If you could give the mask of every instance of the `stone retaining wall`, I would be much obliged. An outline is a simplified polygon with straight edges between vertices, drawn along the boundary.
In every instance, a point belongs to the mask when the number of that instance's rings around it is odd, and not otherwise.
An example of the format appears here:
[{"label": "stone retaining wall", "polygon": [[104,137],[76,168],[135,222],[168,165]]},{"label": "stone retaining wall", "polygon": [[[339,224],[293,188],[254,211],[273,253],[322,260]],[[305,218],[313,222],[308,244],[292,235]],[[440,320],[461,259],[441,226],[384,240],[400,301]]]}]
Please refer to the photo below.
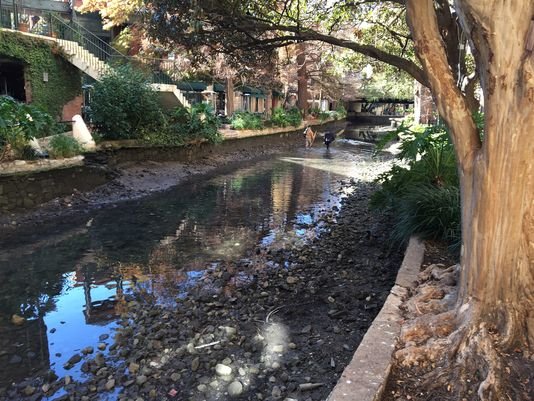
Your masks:
[{"label": "stone retaining wall", "polygon": [[108,169],[95,166],[77,166],[75,167],[65,168],[26,174],[19,174],[7,176],[0,176],[0,214],[21,209],[29,209],[55,198],[72,194],[75,190],[82,191],[87,191],[105,183],[109,180]]}]

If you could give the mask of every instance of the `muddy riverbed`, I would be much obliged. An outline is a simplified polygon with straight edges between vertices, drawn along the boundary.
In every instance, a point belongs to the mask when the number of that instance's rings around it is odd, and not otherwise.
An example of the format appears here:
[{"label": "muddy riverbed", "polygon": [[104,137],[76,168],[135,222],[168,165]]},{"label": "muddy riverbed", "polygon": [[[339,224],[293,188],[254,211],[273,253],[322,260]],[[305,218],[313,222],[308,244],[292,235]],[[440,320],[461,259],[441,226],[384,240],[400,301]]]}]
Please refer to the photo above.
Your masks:
[{"label": "muddy riverbed", "polygon": [[[321,148],[280,154],[270,160],[250,163],[144,198],[71,212],[68,218],[53,219],[51,211],[38,233],[30,232],[31,222],[4,235],[0,256],[1,340],[0,400],[23,400],[151,400],[325,400],[388,294],[401,261],[403,251],[389,242],[390,218],[369,212],[367,204],[374,185],[371,180],[388,167],[383,159],[371,159],[370,152],[347,141],[338,141],[330,153]],[[158,179],[157,168],[137,173]],[[85,194],[88,203],[98,195]],[[25,320],[12,321],[14,313]],[[74,211],[82,204],[71,204]]]}]

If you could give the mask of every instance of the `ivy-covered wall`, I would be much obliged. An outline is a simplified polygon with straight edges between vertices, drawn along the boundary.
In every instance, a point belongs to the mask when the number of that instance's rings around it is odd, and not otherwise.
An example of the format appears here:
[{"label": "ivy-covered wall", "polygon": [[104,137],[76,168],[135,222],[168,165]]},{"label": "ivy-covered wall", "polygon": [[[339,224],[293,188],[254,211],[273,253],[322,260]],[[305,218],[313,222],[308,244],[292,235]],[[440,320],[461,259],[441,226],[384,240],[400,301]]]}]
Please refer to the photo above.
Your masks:
[{"label": "ivy-covered wall", "polygon": [[[14,58],[21,61],[25,64],[25,77],[31,89],[31,103],[40,107],[54,116],[60,117],[63,106],[81,93],[81,72],[66,59],[61,49],[53,42],[27,36],[14,32],[0,31],[0,57]],[[48,73],[48,81],[44,82],[43,73]]]}]

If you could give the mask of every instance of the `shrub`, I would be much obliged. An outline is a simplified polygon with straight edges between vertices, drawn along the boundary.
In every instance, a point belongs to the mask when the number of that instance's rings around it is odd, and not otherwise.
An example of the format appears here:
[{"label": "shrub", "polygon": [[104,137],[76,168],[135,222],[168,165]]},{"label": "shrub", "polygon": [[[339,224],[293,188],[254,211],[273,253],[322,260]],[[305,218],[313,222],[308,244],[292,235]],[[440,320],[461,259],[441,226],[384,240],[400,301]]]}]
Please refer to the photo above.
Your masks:
[{"label": "shrub", "polygon": [[219,124],[219,120],[215,115],[212,108],[209,104],[201,103],[192,106],[190,110],[180,107],[175,109],[167,118],[167,123],[165,127],[155,132],[146,135],[145,140],[152,144],[166,146],[178,146],[199,139],[204,139],[212,143],[220,142],[223,139],[218,130]]},{"label": "shrub", "polygon": [[62,134],[60,134],[53,137],[50,142],[50,149],[49,153],[51,157],[56,159],[67,158],[75,156],[83,153],[83,149],[80,145],[73,137]]},{"label": "shrub", "polygon": [[98,82],[94,85],[90,107],[90,114],[91,120],[100,135],[105,139],[141,139],[146,133],[155,132],[165,126],[165,120],[158,101],[158,94],[150,86],[148,80],[144,74],[128,65],[114,68]]},{"label": "shrub", "polygon": [[288,117],[286,111],[281,107],[277,107],[273,109],[271,118],[270,120],[273,126],[284,127],[288,127],[286,126],[290,125]]},{"label": "shrub", "polygon": [[297,108],[292,108],[287,111],[287,117],[290,125],[295,127],[299,126],[302,122],[302,115],[299,109]]},{"label": "shrub", "polygon": [[11,150],[15,157],[34,158],[29,143],[32,138],[38,138],[48,136],[57,133],[60,127],[49,114],[34,106],[18,102],[12,98],[7,96],[0,96],[0,154],[7,153],[7,150]]},{"label": "shrub", "polygon": [[393,233],[393,238],[397,240],[402,241],[409,237],[413,234],[417,234],[423,238],[438,239],[446,241],[452,244],[458,243],[461,235],[461,220],[460,197],[458,186],[440,187],[428,184],[424,184],[419,186],[413,186],[400,199],[396,213],[397,224],[395,226]]},{"label": "shrub", "polygon": [[292,126],[299,126],[302,121],[302,116],[300,112],[297,108],[293,108],[288,110],[278,107],[273,110],[272,116],[270,121],[273,126],[283,127]]},{"label": "shrub", "polygon": [[261,116],[253,113],[247,112],[235,112],[231,119],[231,124],[232,128],[237,130],[250,129],[259,130],[264,128],[263,120],[262,120]]},{"label": "shrub", "polygon": [[331,116],[329,112],[323,111],[321,111],[318,115],[319,120],[322,122],[326,121]]},{"label": "shrub", "polygon": [[[381,189],[374,193],[370,203],[372,207],[392,210],[396,217],[393,235],[396,240],[406,241],[411,235],[416,234],[424,238],[439,239],[458,244],[460,240],[460,212],[459,181],[454,150],[446,128],[441,125],[426,127],[406,127],[403,123],[397,131],[392,132],[387,139],[400,135],[404,138],[400,148],[402,152],[397,156],[404,165],[394,165],[391,170],[379,176],[377,180],[381,185]],[[377,146],[384,146],[386,139]]]},{"label": "shrub", "polygon": [[339,119],[344,118],[346,118],[347,114],[347,111],[344,106],[340,103],[339,103],[336,108],[335,112],[337,116]]}]

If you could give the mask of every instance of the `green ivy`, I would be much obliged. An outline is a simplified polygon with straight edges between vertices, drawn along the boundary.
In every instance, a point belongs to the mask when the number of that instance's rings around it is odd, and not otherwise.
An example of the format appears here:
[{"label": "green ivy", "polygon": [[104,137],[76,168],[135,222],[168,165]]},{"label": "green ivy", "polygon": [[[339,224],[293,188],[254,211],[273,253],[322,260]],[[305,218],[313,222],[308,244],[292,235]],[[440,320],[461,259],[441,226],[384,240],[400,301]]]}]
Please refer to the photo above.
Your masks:
[{"label": "green ivy", "polygon": [[[25,78],[30,81],[32,97],[32,104],[38,106],[53,116],[61,116],[62,107],[81,93],[81,72],[68,61],[60,48],[55,43],[23,35],[19,33],[0,31],[0,57],[7,57],[16,59],[24,63],[26,67]],[[43,81],[44,72],[48,73],[48,82]]]}]

